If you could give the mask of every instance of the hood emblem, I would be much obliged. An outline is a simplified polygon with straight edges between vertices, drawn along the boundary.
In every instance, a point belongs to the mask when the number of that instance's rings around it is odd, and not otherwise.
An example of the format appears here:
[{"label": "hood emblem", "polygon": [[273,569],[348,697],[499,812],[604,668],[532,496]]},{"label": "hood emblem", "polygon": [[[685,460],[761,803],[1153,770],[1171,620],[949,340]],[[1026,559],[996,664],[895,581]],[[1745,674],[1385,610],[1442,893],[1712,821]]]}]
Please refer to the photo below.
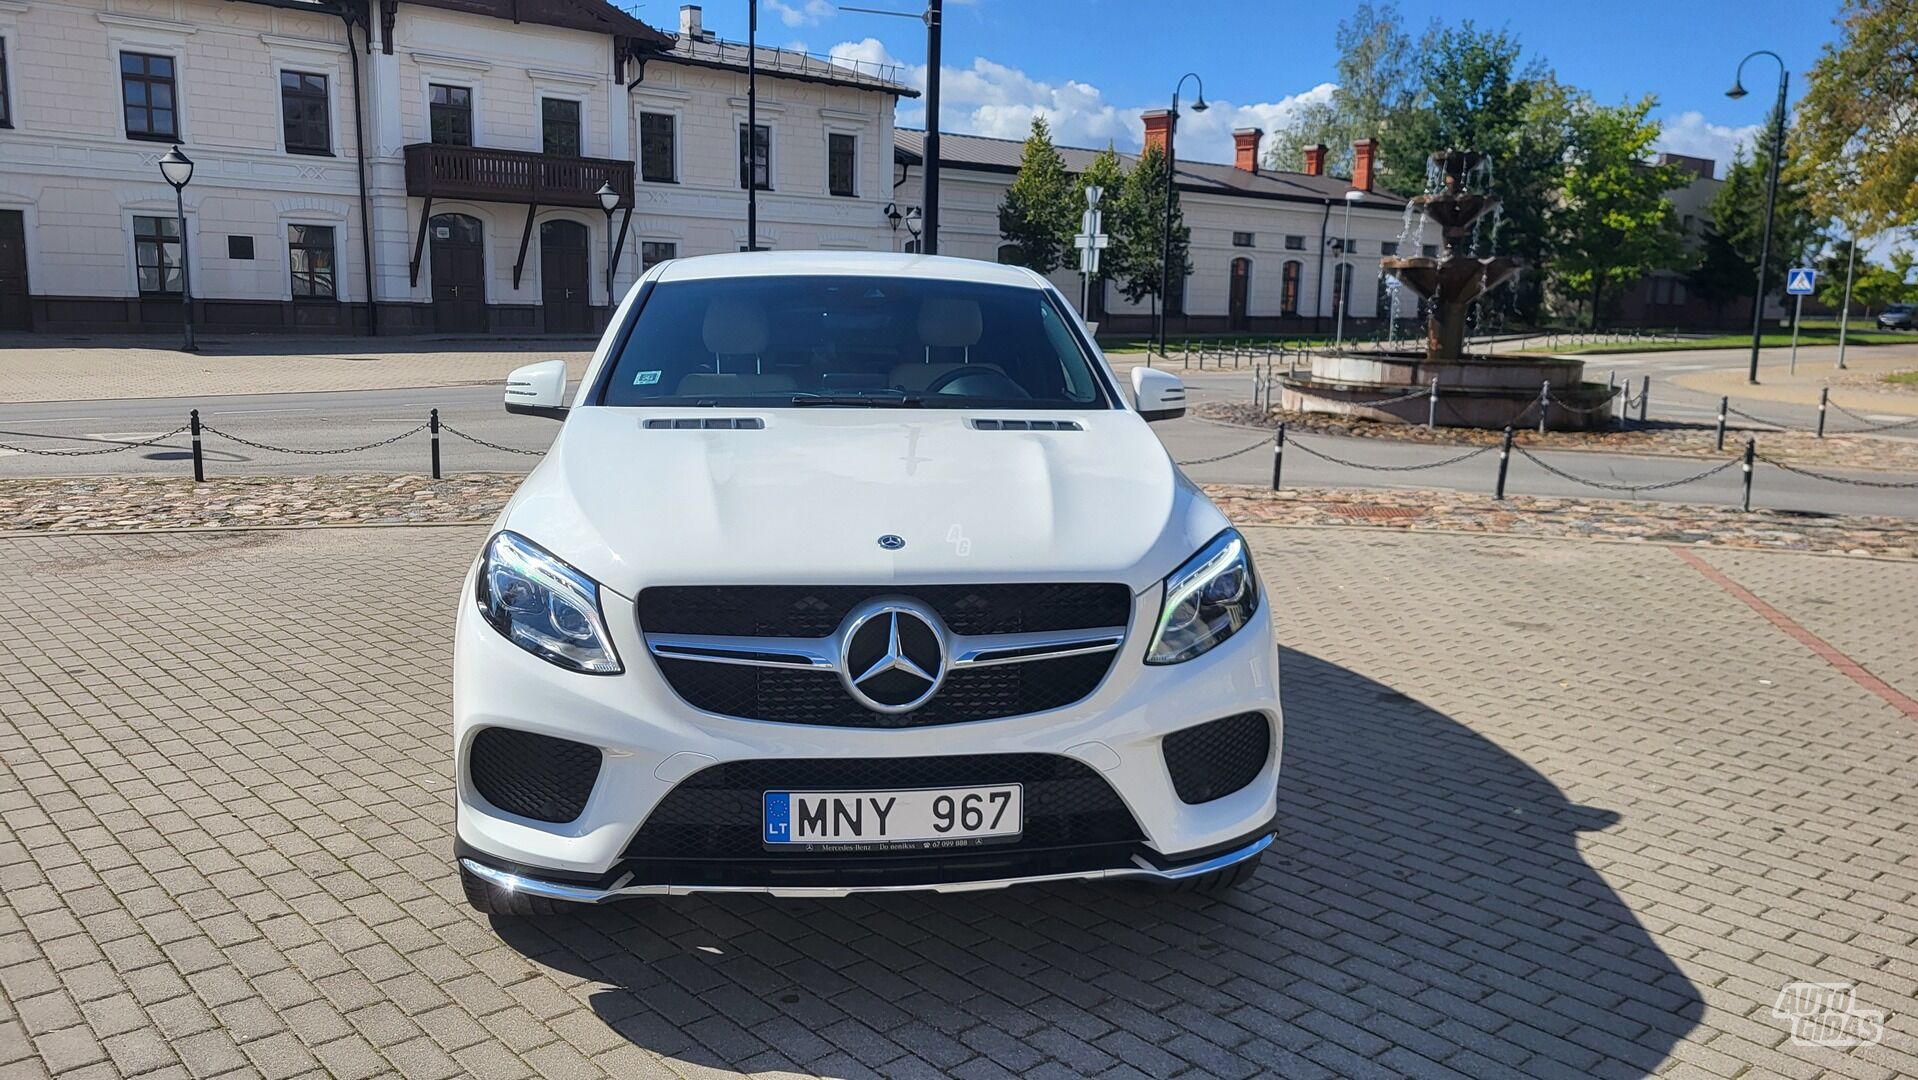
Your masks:
[{"label": "hood emblem", "polygon": [[842,630],[840,674],[849,692],[864,706],[883,713],[905,713],[922,706],[939,689],[946,670],[946,648],[936,615],[904,600],[874,604],[850,619]]},{"label": "hood emblem", "polygon": [[876,543],[885,550],[894,551],[902,549],[905,545],[905,540],[900,536],[893,534],[886,534],[879,537]]}]

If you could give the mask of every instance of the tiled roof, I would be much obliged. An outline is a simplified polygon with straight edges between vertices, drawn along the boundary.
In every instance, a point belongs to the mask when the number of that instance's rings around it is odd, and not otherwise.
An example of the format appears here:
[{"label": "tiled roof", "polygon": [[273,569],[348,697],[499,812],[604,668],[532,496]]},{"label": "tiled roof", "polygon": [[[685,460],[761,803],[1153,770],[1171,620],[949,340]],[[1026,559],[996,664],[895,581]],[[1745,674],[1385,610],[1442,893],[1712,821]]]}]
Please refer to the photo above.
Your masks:
[{"label": "tiled roof", "polygon": [[[1329,200],[1342,202],[1351,185],[1347,178],[1262,169],[1257,174],[1225,164],[1182,160],[1176,162],[1177,183],[1181,192],[1206,193],[1322,204]],[[1021,158],[1023,141],[943,132],[940,136],[941,167],[993,172],[1017,172]],[[923,161],[923,130],[900,128],[895,131],[895,155],[914,163]],[[1068,170],[1076,173],[1084,169],[1101,150],[1062,146],[1058,148]],[[1377,190],[1355,204],[1361,207],[1397,210],[1405,205],[1404,198]],[[1120,158],[1129,168],[1137,162],[1137,154],[1121,153]]]}]

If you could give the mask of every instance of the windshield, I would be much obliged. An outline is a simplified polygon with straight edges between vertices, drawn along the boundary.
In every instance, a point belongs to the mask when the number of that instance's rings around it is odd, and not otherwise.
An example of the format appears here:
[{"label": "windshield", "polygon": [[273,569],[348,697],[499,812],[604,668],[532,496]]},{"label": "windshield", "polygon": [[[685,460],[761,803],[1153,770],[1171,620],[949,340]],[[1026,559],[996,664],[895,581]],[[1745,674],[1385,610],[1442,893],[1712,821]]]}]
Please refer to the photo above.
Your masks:
[{"label": "windshield", "polygon": [[1092,362],[1045,289],[942,280],[877,277],[796,275],[706,279],[661,283],[649,293],[603,384],[599,403],[612,406],[695,405],[1011,408],[1108,408],[1109,400]]}]

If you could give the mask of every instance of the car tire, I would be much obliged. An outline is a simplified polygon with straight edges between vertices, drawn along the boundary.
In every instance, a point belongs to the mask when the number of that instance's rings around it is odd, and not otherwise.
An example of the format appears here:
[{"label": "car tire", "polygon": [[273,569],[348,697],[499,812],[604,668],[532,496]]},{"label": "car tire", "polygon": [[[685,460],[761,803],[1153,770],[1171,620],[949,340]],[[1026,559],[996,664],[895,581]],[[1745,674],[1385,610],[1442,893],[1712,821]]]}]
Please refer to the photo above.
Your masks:
[{"label": "car tire", "polygon": [[458,868],[466,901],[479,913],[492,916],[539,916],[569,914],[590,906],[510,891],[490,882],[461,865]]},{"label": "car tire", "polygon": [[1222,897],[1235,891],[1254,877],[1262,859],[1262,853],[1225,867],[1192,877],[1178,880],[1172,886],[1172,892],[1212,898]]}]

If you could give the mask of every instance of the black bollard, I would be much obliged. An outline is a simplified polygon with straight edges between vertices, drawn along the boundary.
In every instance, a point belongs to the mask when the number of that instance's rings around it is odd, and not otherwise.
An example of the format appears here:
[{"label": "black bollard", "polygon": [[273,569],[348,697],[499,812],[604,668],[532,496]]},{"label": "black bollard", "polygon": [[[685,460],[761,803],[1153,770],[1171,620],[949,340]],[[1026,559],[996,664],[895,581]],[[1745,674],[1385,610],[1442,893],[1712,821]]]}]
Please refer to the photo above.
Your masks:
[{"label": "black bollard", "polygon": [[1721,396],[1720,407],[1717,416],[1716,439],[1715,449],[1719,451],[1723,450],[1726,428],[1729,396]]},{"label": "black bollard", "polygon": [[1508,425],[1504,430],[1503,441],[1499,456],[1499,462],[1495,494],[1495,498],[1502,501],[1505,497],[1506,482],[1514,435],[1514,428]]},{"label": "black bollard", "polygon": [[196,482],[205,482],[200,417],[197,408],[190,411],[190,420],[191,444],[194,478]]},{"label": "black bollard", "polygon": [[1825,430],[1829,391],[1828,388],[1821,388],[1821,398],[1818,410],[1817,433],[1817,438],[1823,439]]},{"label": "black bollard", "polygon": [[1641,390],[1638,401],[1639,414],[1638,419],[1641,424],[1645,423],[1647,419],[1649,388],[1651,378],[1648,374],[1642,377]]},{"label": "black bollard", "polygon": [[1755,438],[1748,438],[1743,459],[1743,510],[1748,513],[1751,509],[1751,495],[1753,479],[1755,451]]},{"label": "black bollard", "polygon": [[1272,480],[1272,490],[1277,492],[1280,488],[1283,456],[1286,434],[1286,423],[1281,421],[1276,430],[1274,452]]},{"label": "black bollard", "polygon": [[431,451],[431,477],[436,480],[441,479],[441,458],[440,423],[438,410],[435,408],[430,411],[429,424]]}]

